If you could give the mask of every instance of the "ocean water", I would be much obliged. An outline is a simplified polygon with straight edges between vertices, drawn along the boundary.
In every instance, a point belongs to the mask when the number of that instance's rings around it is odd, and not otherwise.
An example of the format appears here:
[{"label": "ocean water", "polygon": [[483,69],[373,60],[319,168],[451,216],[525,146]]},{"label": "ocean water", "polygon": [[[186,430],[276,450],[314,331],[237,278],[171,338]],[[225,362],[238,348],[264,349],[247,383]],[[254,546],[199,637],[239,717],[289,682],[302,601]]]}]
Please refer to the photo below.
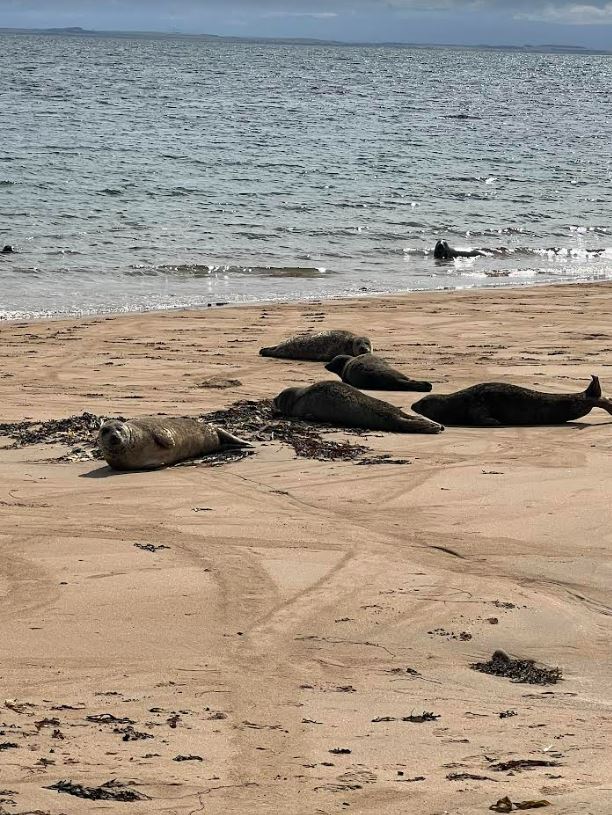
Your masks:
[{"label": "ocean water", "polygon": [[[612,279],[612,140],[609,133],[612,96],[612,57],[450,49],[417,49],[216,43],[179,39],[130,39],[0,35],[0,244],[13,244],[16,254],[0,256],[0,320],[55,314],[73,314],[413,290]],[[489,257],[439,263],[431,253],[440,236],[456,246],[493,250]]]}]

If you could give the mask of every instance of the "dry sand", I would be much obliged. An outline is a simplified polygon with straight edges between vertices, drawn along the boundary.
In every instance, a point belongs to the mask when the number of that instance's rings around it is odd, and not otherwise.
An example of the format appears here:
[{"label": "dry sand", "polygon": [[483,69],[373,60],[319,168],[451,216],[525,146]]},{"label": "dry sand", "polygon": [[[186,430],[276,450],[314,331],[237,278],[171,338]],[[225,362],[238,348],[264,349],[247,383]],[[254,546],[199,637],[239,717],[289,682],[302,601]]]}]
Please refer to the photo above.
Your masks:
[{"label": "dry sand", "polygon": [[[612,813],[611,608],[610,587],[612,419],[599,409],[579,422],[554,428],[450,429],[439,436],[370,434],[364,442],[374,450],[409,459],[409,464],[371,465],[298,459],[287,445],[261,444],[253,457],[214,468],[186,467],[115,476],[98,461],[58,463],[49,460],[66,450],[42,445],[0,451],[0,677],[0,812],[82,813],[91,812],[321,815],[345,812],[421,815],[486,813],[497,799],[548,799],[550,814]],[[6,324],[0,330],[2,420],[60,418],[86,410],[98,414],[201,413],[243,398],[267,398],[286,386],[331,377],[316,363],[262,359],[256,351],[298,329],[341,327],[367,331],[382,355],[445,392],[480,381],[501,380],[558,391],[582,391],[592,372],[612,391],[612,284],[483,292],[417,294],[376,299]],[[548,687],[520,684],[469,669],[497,649],[563,669],[564,681]],[[44,789],[62,778],[94,787],[116,777],[151,799],[136,802],[90,801]],[[102,713],[128,719],[147,737],[125,740],[127,723],[95,723],[85,718]],[[491,766],[515,758],[557,763],[510,773]],[[427,712],[440,718],[424,723],[372,720]],[[420,394],[376,394],[408,407]],[[206,387],[212,378],[242,383],[225,389]],[[153,553],[139,548],[137,542],[167,546]]]}]

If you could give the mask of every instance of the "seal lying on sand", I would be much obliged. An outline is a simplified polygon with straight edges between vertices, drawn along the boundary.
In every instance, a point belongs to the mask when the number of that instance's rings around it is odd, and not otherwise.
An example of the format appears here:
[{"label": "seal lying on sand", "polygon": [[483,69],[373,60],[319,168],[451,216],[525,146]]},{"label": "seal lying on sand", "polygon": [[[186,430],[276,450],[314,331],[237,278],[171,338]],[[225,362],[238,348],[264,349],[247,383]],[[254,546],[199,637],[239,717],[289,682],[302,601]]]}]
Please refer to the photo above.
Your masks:
[{"label": "seal lying on sand", "polygon": [[339,375],[343,382],[360,389],[419,391],[428,392],[432,390],[432,384],[425,381],[412,380],[399,371],[392,368],[385,360],[370,353],[355,356],[339,355],[333,358],[324,368]]},{"label": "seal lying on sand", "polygon": [[181,461],[226,449],[252,447],[249,443],[242,440],[223,430],[187,417],[172,418],[161,416],[136,418],[127,421],[113,420],[106,421],[99,430],[98,443],[104,457],[109,466],[117,470],[144,470],[161,468]]},{"label": "seal lying on sand", "polygon": [[307,387],[294,387],[283,390],[272,402],[277,411],[287,416],[307,420],[326,422],[337,426],[360,427],[366,429],[405,433],[437,433],[444,429],[442,426],[419,416],[407,415],[400,408],[365,394],[350,385],[335,381],[322,381]]},{"label": "seal lying on sand", "polygon": [[452,247],[444,240],[438,240],[434,249],[434,258],[440,260],[451,260],[457,257],[487,257],[486,253],[480,250],[459,250]]},{"label": "seal lying on sand", "polygon": [[428,395],[412,405],[413,410],[433,420],[452,425],[501,426],[556,425],[586,416],[594,407],[600,407],[612,414],[612,399],[602,398],[599,379],[595,375],[585,392],[575,394],[556,394],[544,393],[513,385],[498,383],[479,384],[447,395]]},{"label": "seal lying on sand", "polygon": [[259,352],[261,356],[300,360],[329,361],[339,354],[354,356],[373,351],[370,339],[365,336],[357,336],[350,331],[342,330],[331,330],[322,332],[298,334],[274,346],[261,348]]}]

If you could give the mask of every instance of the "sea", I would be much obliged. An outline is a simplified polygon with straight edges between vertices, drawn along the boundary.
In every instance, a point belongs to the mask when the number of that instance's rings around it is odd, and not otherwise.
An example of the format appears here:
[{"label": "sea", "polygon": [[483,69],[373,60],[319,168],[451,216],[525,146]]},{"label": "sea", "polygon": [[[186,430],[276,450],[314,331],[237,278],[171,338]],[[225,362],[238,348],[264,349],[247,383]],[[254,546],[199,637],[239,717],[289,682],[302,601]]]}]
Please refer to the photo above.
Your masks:
[{"label": "sea", "polygon": [[[382,47],[211,41],[183,38],[5,34],[0,36],[0,245],[13,245],[15,253],[0,254],[0,316],[2,320],[270,301],[320,299],[378,293],[612,280],[612,55],[479,49]],[[456,247],[486,249],[487,256],[439,262],[432,255],[438,238]]]}]

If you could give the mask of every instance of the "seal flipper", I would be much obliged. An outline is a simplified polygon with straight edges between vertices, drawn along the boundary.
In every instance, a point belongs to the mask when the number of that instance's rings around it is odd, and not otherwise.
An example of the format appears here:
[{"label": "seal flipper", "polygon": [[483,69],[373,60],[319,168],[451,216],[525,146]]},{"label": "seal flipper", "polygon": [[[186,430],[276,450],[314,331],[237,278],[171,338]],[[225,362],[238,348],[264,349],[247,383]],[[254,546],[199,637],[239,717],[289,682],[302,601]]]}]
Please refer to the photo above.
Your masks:
[{"label": "seal flipper", "polygon": [[592,380],[584,394],[586,398],[599,399],[603,396],[602,395],[601,385],[599,379],[596,375],[591,375]]},{"label": "seal flipper", "polygon": [[403,379],[397,379],[397,390],[404,390],[418,392],[431,392],[433,387],[432,383],[425,381],[413,380],[408,377],[404,377]]},{"label": "seal flipper", "polygon": [[598,377],[592,374],[592,380],[588,387],[584,393],[585,399],[593,400],[594,404],[593,406],[601,408],[605,410],[612,415],[612,399],[608,398],[602,396],[602,391],[600,382]]},{"label": "seal flipper", "polygon": [[217,433],[220,444],[222,448],[252,448],[255,446],[240,438],[221,428],[215,428]]},{"label": "seal flipper", "polygon": [[469,414],[469,423],[474,426],[487,427],[500,427],[501,423],[489,414],[485,406],[481,405],[470,407]]},{"label": "seal flipper", "polygon": [[156,444],[164,448],[169,449],[173,447],[175,443],[174,439],[171,433],[165,429],[155,428],[151,430],[152,436]]},{"label": "seal flipper", "polygon": [[259,351],[259,355],[266,357],[274,356],[277,346],[272,346],[270,347],[262,347]]}]

